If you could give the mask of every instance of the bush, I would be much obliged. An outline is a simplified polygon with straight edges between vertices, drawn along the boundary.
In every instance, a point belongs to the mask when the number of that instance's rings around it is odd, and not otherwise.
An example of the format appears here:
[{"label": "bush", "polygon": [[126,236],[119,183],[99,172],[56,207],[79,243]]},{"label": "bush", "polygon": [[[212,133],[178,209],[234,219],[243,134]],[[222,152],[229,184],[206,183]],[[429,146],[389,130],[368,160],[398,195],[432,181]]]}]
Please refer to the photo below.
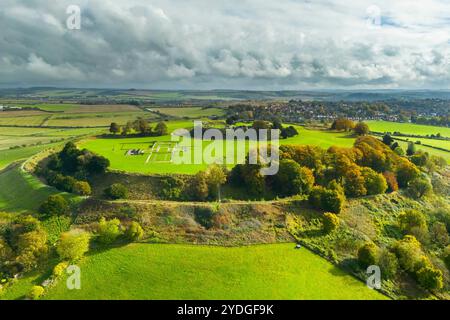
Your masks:
[{"label": "bush", "polygon": [[330,233],[335,230],[336,230],[340,223],[340,221],[337,215],[336,214],[327,212],[328,213],[324,213],[323,220],[323,227],[325,232]]},{"label": "bush", "polygon": [[115,184],[114,184],[107,188],[104,192],[105,196],[109,198],[114,200],[121,199],[126,199],[128,195],[128,189],[123,185],[119,183]]},{"label": "bush", "polygon": [[378,255],[378,250],[377,246],[373,243],[370,242],[363,245],[358,251],[358,260],[361,266],[365,268],[369,267],[367,266],[375,265],[377,261]]},{"label": "bush", "polygon": [[397,179],[399,186],[403,188],[407,187],[409,182],[419,177],[420,176],[420,172],[416,166],[407,160],[402,158],[400,162],[397,166],[396,175],[397,173]]},{"label": "bush", "polygon": [[42,203],[39,209],[39,212],[44,215],[49,216],[63,215],[67,213],[68,213],[69,207],[68,202],[60,195],[50,195],[44,203]]},{"label": "bush", "polygon": [[362,170],[362,174],[364,178],[364,184],[368,195],[372,195],[381,194],[385,193],[388,188],[387,182],[384,176],[383,175],[376,172],[372,169],[365,166]]},{"label": "bush", "polygon": [[338,214],[340,213],[345,202],[345,197],[339,189],[327,189],[320,186],[315,186],[312,190],[310,194],[309,201],[313,206],[319,209],[330,212]]},{"label": "bush", "polygon": [[58,243],[56,248],[57,252],[62,259],[72,261],[81,258],[89,249],[90,234],[85,231],[81,230],[73,230],[68,232],[61,234],[60,239]]},{"label": "bush", "polygon": [[408,189],[407,189],[410,196],[416,199],[419,199],[432,193],[433,189],[432,185],[431,184],[428,180],[429,179],[421,178],[417,178],[413,180],[411,180],[408,184]]},{"label": "bush", "polygon": [[69,264],[66,262],[60,262],[54,267],[52,275],[57,278],[63,275],[66,269],[68,268]]},{"label": "bush", "polygon": [[90,195],[92,191],[90,186],[88,182],[82,181],[78,181],[74,184],[73,189],[73,193],[83,196],[88,196]]},{"label": "bush", "polygon": [[442,289],[443,285],[443,275],[441,271],[437,269],[430,265],[422,268],[418,271],[417,272],[416,276],[418,281],[420,285],[426,289],[431,290],[437,290]]},{"label": "bush", "polygon": [[385,279],[389,279],[393,278],[396,274],[398,269],[398,260],[395,254],[392,253],[385,249],[381,251],[378,261],[378,264],[381,270],[382,275]]},{"label": "bush", "polygon": [[195,220],[201,225],[207,229],[211,228],[213,225],[213,218],[216,212],[209,206],[205,206],[207,207],[195,207],[194,210]]},{"label": "bush", "polygon": [[398,184],[397,179],[394,173],[392,172],[386,171],[388,172],[384,172],[383,175],[386,180],[387,185],[388,187],[387,191],[389,192],[393,192],[397,191],[399,187]]},{"label": "bush", "polygon": [[400,266],[407,271],[412,273],[416,271],[418,265],[422,260],[424,256],[420,244],[414,236],[410,235],[406,235],[403,239],[396,242],[394,246],[394,251],[398,259]]},{"label": "bush", "polygon": [[416,210],[408,210],[404,212],[402,212],[399,216],[399,225],[403,232],[407,233],[408,234],[412,234],[414,231],[421,230],[428,232],[427,226],[427,222],[424,214]]},{"label": "bush", "polygon": [[144,235],[144,231],[140,224],[137,222],[133,221],[128,227],[125,233],[127,238],[132,241],[138,241],[142,239]]},{"label": "bush", "polygon": [[440,246],[445,247],[449,242],[450,238],[445,224],[441,222],[435,222],[432,226],[430,231],[430,235],[431,235],[433,241]]},{"label": "bush", "polygon": [[120,224],[120,220],[116,219],[113,219],[108,221],[104,218],[101,218],[99,222],[98,228],[97,231],[97,239],[100,243],[105,244],[110,244],[117,240],[117,238],[121,235]]},{"label": "bush", "polygon": [[44,288],[41,286],[33,286],[29,293],[28,293],[27,297],[32,300],[37,300],[43,296],[45,292]]}]

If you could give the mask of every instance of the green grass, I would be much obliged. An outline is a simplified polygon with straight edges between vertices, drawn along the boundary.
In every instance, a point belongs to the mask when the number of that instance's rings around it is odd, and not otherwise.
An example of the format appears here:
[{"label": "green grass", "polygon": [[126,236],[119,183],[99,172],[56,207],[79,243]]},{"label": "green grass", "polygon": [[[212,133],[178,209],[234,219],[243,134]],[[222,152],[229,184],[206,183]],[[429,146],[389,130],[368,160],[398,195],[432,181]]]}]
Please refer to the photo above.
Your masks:
[{"label": "green grass", "polygon": [[49,195],[56,194],[61,194],[70,199],[76,196],[62,193],[54,188],[44,185],[41,181],[32,175],[22,170],[18,166],[0,173],[0,211],[11,212],[35,212],[39,207],[42,202],[46,200]]},{"label": "green grass", "polygon": [[[171,136],[166,136],[162,137],[102,139],[92,139],[83,141],[78,145],[82,148],[86,148],[110,159],[112,169],[137,173],[152,173],[167,174],[171,173],[188,174],[194,174],[207,168],[208,163],[196,164],[186,164],[180,165],[173,163],[161,163],[157,161],[167,160],[167,156],[156,154],[152,154],[150,162],[146,163],[147,158],[150,154],[151,145],[156,141],[171,141]],[[297,127],[299,134],[298,136],[280,141],[281,144],[310,144],[319,146],[325,148],[335,145],[346,147],[351,147],[354,142],[354,137],[349,137],[347,133],[340,133],[324,131],[316,131],[304,129],[303,127]],[[167,123],[170,131],[180,128],[190,128],[194,126],[192,121],[172,121]],[[141,149],[146,150],[145,154],[141,156],[125,156],[127,149]],[[192,141],[192,147],[185,151],[191,154],[188,157],[192,159],[195,148]],[[203,141],[202,146],[203,150],[212,142]],[[233,151],[225,148],[223,154],[225,155]],[[245,157],[248,150],[248,142],[245,147]],[[236,155],[236,145],[235,143],[234,151]],[[233,164],[229,164],[229,168],[233,167]]]},{"label": "green grass", "polygon": [[224,114],[224,110],[217,108],[208,108],[204,109],[200,107],[187,107],[185,108],[151,108],[152,111],[157,111],[165,115],[176,117],[200,118],[212,116],[220,116]]},{"label": "green grass", "polygon": [[9,150],[0,150],[0,170],[6,167],[12,163],[20,160],[24,160],[39,152],[49,148],[54,147],[61,143],[55,143],[53,144],[41,145],[22,148]]},{"label": "green grass", "polygon": [[400,132],[404,134],[421,135],[428,135],[440,133],[441,135],[446,137],[450,137],[450,128],[433,126],[416,124],[408,123],[402,123],[383,121],[367,121],[371,131],[378,132]]},{"label": "green grass", "polygon": [[332,299],[385,299],[386,297],[368,288],[362,283],[325,260],[305,249],[295,250],[293,244],[279,244],[232,248],[182,245],[166,245],[132,244],[127,246],[91,254],[80,264],[82,277],[81,290],[68,291],[63,280],[50,290],[45,299],[81,299],[85,300],[106,299],[177,299]]}]

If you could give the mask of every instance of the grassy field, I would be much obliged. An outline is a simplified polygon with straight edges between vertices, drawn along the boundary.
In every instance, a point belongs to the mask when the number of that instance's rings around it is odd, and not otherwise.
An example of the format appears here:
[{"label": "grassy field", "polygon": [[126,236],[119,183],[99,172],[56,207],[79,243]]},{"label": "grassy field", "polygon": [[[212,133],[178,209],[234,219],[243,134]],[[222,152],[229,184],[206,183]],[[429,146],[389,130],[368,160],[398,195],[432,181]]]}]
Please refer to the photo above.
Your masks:
[{"label": "grassy field", "polygon": [[[164,155],[158,155],[152,151],[152,147],[155,142],[166,142],[171,140],[170,136],[162,137],[103,139],[91,139],[83,141],[79,144],[81,148],[86,148],[107,157],[111,162],[111,168],[118,170],[139,173],[169,173],[194,174],[207,168],[207,163],[197,164],[186,164],[180,165],[168,162],[161,162],[171,158]],[[282,144],[305,144],[316,145],[326,148],[335,145],[346,147],[351,147],[354,142],[354,137],[348,136],[348,133],[337,133],[333,132],[308,130],[298,126],[299,136],[279,141]],[[189,121],[182,121],[178,122],[168,122],[169,132],[179,128],[193,128],[193,122]],[[129,149],[138,149],[145,150],[144,155],[136,156],[124,156]],[[194,145],[194,140],[191,140],[191,148],[187,148],[183,151],[190,154],[185,157],[193,157],[194,151],[199,150]],[[224,148],[223,155],[227,155],[232,153],[237,154],[237,147],[234,143],[234,150]],[[203,151],[212,142],[203,141],[202,145]],[[248,142],[245,147],[245,153],[243,157],[247,154],[248,148]],[[183,144],[179,144],[178,148],[183,148]],[[231,169],[234,164],[228,164]],[[150,161],[147,160],[150,155]]]},{"label": "grassy field", "polygon": [[446,137],[450,137],[450,128],[424,125],[408,123],[402,123],[383,121],[367,121],[371,131],[380,132],[400,132],[404,134],[421,135],[425,136],[426,135],[436,134],[440,133],[441,135]]},{"label": "grassy field", "polygon": [[174,117],[200,118],[204,117],[217,116],[221,116],[224,114],[224,110],[219,108],[208,108],[204,109],[200,107],[188,107],[186,108],[151,108],[152,111],[158,112],[162,114],[167,115]]},{"label": "grassy field", "polygon": [[0,170],[6,167],[10,164],[17,161],[26,159],[48,148],[55,147],[61,143],[55,143],[53,144],[41,145],[22,148],[9,150],[0,150]]},{"label": "grassy field", "polygon": [[82,290],[68,291],[65,285],[65,281],[61,281],[46,295],[45,299],[112,299],[228,299],[386,299],[383,295],[369,289],[361,282],[348,275],[328,262],[305,249],[295,250],[293,244],[279,244],[232,248],[179,245],[132,244],[127,246],[91,254],[80,264],[82,275]]},{"label": "grassy field", "polygon": [[72,198],[75,196],[62,193],[51,187],[44,185],[42,182],[32,175],[23,171],[18,166],[16,167],[0,173],[0,211],[11,212],[19,212],[36,211],[40,205],[49,195],[57,193],[63,194],[68,198]]}]

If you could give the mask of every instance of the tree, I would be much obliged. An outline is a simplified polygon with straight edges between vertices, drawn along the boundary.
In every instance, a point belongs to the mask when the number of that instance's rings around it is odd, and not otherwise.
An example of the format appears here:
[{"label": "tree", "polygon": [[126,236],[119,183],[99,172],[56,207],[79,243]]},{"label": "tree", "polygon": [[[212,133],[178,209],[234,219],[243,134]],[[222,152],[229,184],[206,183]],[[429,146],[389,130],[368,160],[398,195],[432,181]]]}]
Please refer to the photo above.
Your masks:
[{"label": "tree", "polygon": [[345,202],[345,196],[340,190],[336,189],[328,189],[320,186],[313,187],[309,197],[309,202],[316,208],[326,211],[338,214],[340,213]]},{"label": "tree", "polygon": [[150,133],[151,131],[150,127],[147,121],[143,119],[137,119],[134,125],[135,130],[141,134],[142,135],[146,135]]},{"label": "tree", "polygon": [[129,121],[128,121],[124,127],[123,127],[122,131],[122,135],[126,136],[128,134],[133,130],[133,123]]},{"label": "tree", "polygon": [[420,242],[412,235],[406,235],[402,240],[398,240],[395,244],[393,249],[398,259],[400,266],[407,271],[412,273],[416,271],[417,266],[424,256],[422,251]]},{"label": "tree", "polygon": [[351,197],[358,197],[363,196],[367,194],[367,190],[365,186],[365,181],[363,176],[360,170],[356,165],[352,165],[345,174],[344,181],[344,187],[346,196]]},{"label": "tree", "polygon": [[369,242],[365,244],[358,250],[358,260],[362,267],[367,268],[368,266],[375,265],[378,259],[378,250],[377,246],[373,243]]},{"label": "tree", "polygon": [[121,235],[120,224],[120,220],[116,219],[108,220],[108,221],[104,218],[102,217],[99,222],[97,230],[97,239],[100,243],[105,244],[110,244],[114,242]]},{"label": "tree", "polygon": [[397,179],[399,187],[403,188],[407,187],[409,182],[420,176],[420,172],[417,167],[406,159],[399,159],[399,164],[398,162],[396,171],[397,177]]},{"label": "tree", "polygon": [[358,122],[355,127],[354,130],[355,133],[360,136],[367,135],[369,132],[370,131],[368,125],[366,123],[362,122]]},{"label": "tree", "polygon": [[110,125],[110,130],[109,128],[110,133],[114,134],[114,135],[120,132],[121,128],[120,127],[117,123],[113,122]]},{"label": "tree", "polygon": [[352,130],[355,126],[355,123],[351,120],[344,118],[339,118],[334,121],[331,127],[332,130],[336,130],[341,131],[341,130],[348,131]]},{"label": "tree", "polygon": [[389,171],[387,171],[383,173],[383,175],[386,180],[387,185],[388,187],[387,191],[389,192],[393,192],[397,191],[399,186],[398,185],[397,179],[394,173]]},{"label": "tree", "polygon": [[73,188],[73,192],[76,194],[83,196],[88,196],[90,195],[92,191],[90,186],[88,182],[82,181],[78,181],[74,184]]},{"label": "tree", "polygon": [[167,125],[163,122],[159,122],[156,126],[154,130],[155,134],[158,136],[163,136],[168,135],[168,129]]},{"label": "tree", "polygon": [[366,167],[364,167],[361,171],[364,178],[364,184],[368,195],[372,195],[381,194],[385,193],[388,188],[388,186],[386,180],[383,175],[376,172],[370,168]]},{"label": "tree", "polygon": [[56,247],[57,252],[61,259],[71,261],[76,260],[80,258],[89,250],[90,234],[85,231],[77,229],[78,230],[72,230],[68,232],[62,233]]},{"label": "tree", "polygon": [[266,122],[268,121],[259,120],[255,120],[253,123],[252,128],[256,130],[269,129],[270,129],[270,123]]},{"label": "tree", "polygon": [[283,196],[290,196],[298,194],[308,194],[311,190],[314,184],[314,178],[313,174],[311,170],[305,167],[301,167],[299,164],[292,160],[281,160],[279,163],[279,170],[277,174],[273,177],[274,184],[274,188],[277,193]]},{"label": "tree", "polygon": [[275,119],[272,124],[272,129],[280,130],[284,129],[283,128],[282,122],[278,119]]},{"label": "tree", "polygon": [[41,286],[33,286],[30,291],[27,295],[28,299],[33,300],[37,300],[43,296],[45,292],[44,288]]},{"label": "tree", "polygon": [[132,241],[138,241],[142,239],[144,235],[144,231],[140,224],[138,222],[132,221],[134,222],[131,222],[127,229],[126,228],[125,234],[128,239]]},{"label": "tree", "polygon": [[17,254],[16,261],[22,266],[25,271],[29,271],[36,267],[40,259],[46,256],[48,252],[47,239],[47,233],[42,229],[37,230],[29,232],[22,234],[18,237],[17,248]]},{"label": "tree", "polygon": [[107,171],[106,170],[110,165],[110,160],[102,156],[96,155],[92,155],[86,165],[86,168],[90,174],[103,174]]},{"label": "tree", "polygon": [[433,188],[429,180],[425,178],[417,178],[408,182],[408,192],[413,198],[418,199],[419,199],[432,193],[433,189]]},{"label": "tree", "polygon": [[108,198],[112,199],[113,200],[122,199],[126,199],[128,194],[128,189],[123,185],[119,183],[118,183],[111,185],[111,186],[104,190],[104,195]]},{"label": "tree", "polygon": [[417,166],[420,167],[425,167],[429,161],[429,154],[421,151],[419,151],[412,155],[411,154],[410,161],[413,163]]},{"label": "tree", "polygon": [[397,147],[393,149],[396,154],[400,156],[405,156],[405,151],[399,146],[397,146]]},{"label": "tree", "polygon": [[409,142],[408,145],[406,153],[409,156],[411,156],[415,154],[416,152],[416,147],[414,143],[413,142]]},{"label": "tree", "polygon": [[444,251],[442,259],[444,262],[448,270],[450,271],[450,245],[446,247]]},{"label": "tree", "polygon": [[394,141],[394,140],[391,136],[390,134],[385,134],[383,137],[383,143],[387,145],[387,146],[391,146],[391,145]]},{"label": "tree", "polygon": [[63,215],[69,212],[69,205],[67,201],[60,195],[50,195],[44,203],[42,203],[39,209],[39,211],[42,215],[49,216],[54,216]]},{"label": "tree", "polygon": [[340,223],[339,217],[335,214],[334,213],[326,212],[323,217],[323,226],[324,230],[326,233],[330,233],[335,230],[336,230]]},{"label": "tree", "polygon": [[219,165],[216,164],[209,166],[207,170],[207,179],[211,191],[211,187],[216,190],[217,198],[220,203],[221,199],[221,186],[225,183],[227,178],[226,175],[224,168]]},{"label": "tree", "polygon": [[192,198],[195,200],[205,201],[208,198],[209,194],[209,189],[207,176],[208,176],[206,172],[204,171],[199,171],[193,178],[191,182],[191,186],[189,189],[192,194]]}]

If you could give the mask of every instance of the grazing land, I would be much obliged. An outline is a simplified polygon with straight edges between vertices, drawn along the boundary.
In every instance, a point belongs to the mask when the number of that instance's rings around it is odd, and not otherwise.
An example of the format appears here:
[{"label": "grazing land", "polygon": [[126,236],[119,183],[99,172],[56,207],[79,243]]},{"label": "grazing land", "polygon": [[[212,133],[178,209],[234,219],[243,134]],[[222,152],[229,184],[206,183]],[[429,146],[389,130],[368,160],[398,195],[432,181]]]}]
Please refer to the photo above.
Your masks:
[{"label": "grazing land", "polygon": [[189,107],[184,108],[151,108],[152,111],[160,113],[166,115],[179,118],[200,118],[214,116],[224,116],[224,110],[217,108],[211,108]]},{"label": "grazing land", "polygon": [[93,252],[82,261],[83,282],[81,290],[68,291],[63,280],[57,286],[49,291],[46,299],[86,299],[90,300],[101,299],[205,299],[209,300],[216,299],[386,299],[386,297],[368,288],[362,283],[306,249],[294,250],[295,244],[266,245],[232,248],[178,245],[134,244],[101,252]]},{"label": "grazing land", "polygon": [[446,127],[441,127],[425,125],[408,123],[403,123],[383,121],[367,121],[371,131],[384,133],[387,132],[393,133],[395,132],[399,132],[403,134],[420,135],[424,136],[433,134],[435,135],[439,133],[445,137],[450,137],[450,128]]}]

